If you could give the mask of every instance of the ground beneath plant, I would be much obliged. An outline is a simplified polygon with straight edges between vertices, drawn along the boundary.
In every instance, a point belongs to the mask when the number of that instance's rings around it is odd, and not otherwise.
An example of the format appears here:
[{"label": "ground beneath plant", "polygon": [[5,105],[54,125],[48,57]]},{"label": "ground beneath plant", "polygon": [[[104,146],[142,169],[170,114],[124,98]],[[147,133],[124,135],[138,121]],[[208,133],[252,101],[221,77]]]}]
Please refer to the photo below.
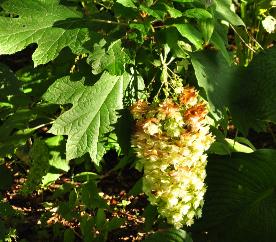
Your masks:
[{"label": "ground beneath plant", "polygon": [[[6,167],[13,175],[14,179],[11,188],[6,192],[2,194],[5,201],[12,205],[13,209],[25,215],[20,218],[6,218],[11,220],[4,223],[10,224],[12,228],[16,228],[18,237],[18,241],[35,241],[39,242],[52,241],[63,241],[63,229],[68,228],[73,230],[78,241],[82,241],[82,239],[79,222],[75,220],[66,220],[58,213],[57,204],[58,201],[53,198],[53,194],[59,189],[61,185],[68,183],[78,186],[81,185],[73,182],[68,176],[64,175],[47,189],[39,192],[35,192],[28,196],[21,196],[20,189],[26,180],[26,175],[22,172],[18,166],[18,162],[11,161],[6,163]],[[136,170],[128,167],[120,173],[107,171],[99,183],[99,190],[103,193],[102,195],[110,207],[112,212],[107,212],[107,218],[119,217],[125,219],[125,223],[118,229],[116,229],[109,233],[108,241],[112,242],[119,241],[140,241],[147,235],[143,231],[144,218],[142,215],[147,202],[145,195],[141,194],[135,195],[129,195],[128,192],[138,180],[141,175]],[[44,206],[48,204],[50,206]]]}]

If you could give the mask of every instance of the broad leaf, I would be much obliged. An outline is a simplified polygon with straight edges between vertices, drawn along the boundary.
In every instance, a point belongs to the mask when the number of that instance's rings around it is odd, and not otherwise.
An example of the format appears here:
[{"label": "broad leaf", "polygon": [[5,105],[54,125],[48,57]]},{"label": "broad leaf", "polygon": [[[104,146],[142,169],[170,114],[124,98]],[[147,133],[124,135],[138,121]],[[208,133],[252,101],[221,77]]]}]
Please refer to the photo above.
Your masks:
[{"label": "broad leaf", "polygon": [[50,87],[44,96],[46,100],[53,103],[64,104],[70,103],[74,105],[70,110],[62,114],[54,123],[50,131],[51,132],[58,135],[68,135],[68,140],[66,146],[66,151],[67,159],[71,159],[79,157],[88,152],[94,162],[98,163],[105,152],[105,149],[103,141],[105,135],[113,129],[111,125],[117,121],[118,115],[118,111],[123,108],[123,99],[125,90],[127,89],[131,82],[131,76],[127,73],[125,73],[121,76],[115,76],[108,73],[104,72],[98,81],[92,86],[86,86],[84,83],[84,78],[80,81],[74,81],[68,76],[58,80]]},{"label": "broad leaf", "polygon": [[179,229],[168,229],[170,230],[166,230],[158,232],[155,233],[146,238],[143,242],[157,242],[161,241],[172,242],[191,242],[193,241],[189,234],[183,230]]},{"label": "broad leaf", "polygon": [[210,156],[207,167],[207,176],[206,180],[208,188],[205,199],[202,219],[194,226],[194,230],[204,231],[209,241],[218,242],[224,241],[225,242],[232,241],[240,242],[259,241],[268,242],[276,240],[276,221],[275,223],[276,209],[275,205],[276,199],[276,194],[275,190],[276,182],[276,150],[259,150],[251,154],[239,153],[234,153],[230,156]]},{"label": "broad leaf", "polygon": [[199,86],[203,87],[206,92],[208,98],[209,104],[214,111],[218,112],[224,108],[224,107],[229,105],[231,98],[235,97],[231,96],[234,88],[233,86],[238,82],[235,78],[235,69],[230,67],[225,60],[219,53],[215,52],[202,52],[192,54],[192,62],[198,82]]},{"label": "broad leaf", "polygon": [[229,66],[221,55],[217,53],[206,52],[193,54],[192,61],[195,71],[196,76],[198,80],[198,84],[205,89],[210,104],[214,111],[222,110],[225,106],[229,108],[233,117],[233,121],[238,128],[245,134],[247,133],[249,128],[253,128],[258,131],[264,128],[264,124],[268,121],[272,122],[276,122],[276,81],[276,71],[275,67],[276,59],[276,48],[271,48],[256,56],[247,68],[241,67]]},{"label": "broad leaf", "polygon": [[1,5],[5,12],[13,14],[11,16],[18,15],[16,18],[8,17],[0,17],[0,54],[12,54],[21,50],[31,44],[36,43],[38,46],[33,55],[33,59],[35,66],[46,63],[57,57],[59,53],[64,47],[68,46],[75,52],[77,52],[87,37],[87,30],[78,25],[81,21],[82,14],[59,4],[57,0],[50,0],[46,1],[40,0],[10,0],[5,2]]},{"label": "broad leaf", "polygon": [[276,123],[276,74],[276,70],[275,66],[276,60],[276,48],[274,47],[263,52],[256,56],[247,68],[241,68],[240,75],[241,78],[236,77],[237,82],[239,79],[239,85],[238,89],[234,90],[236,98],[232,98],[231,107],[233,118],[242,131],[246,133],[249,127],[253,128],[258,131],[262,129],[267,121]]}]

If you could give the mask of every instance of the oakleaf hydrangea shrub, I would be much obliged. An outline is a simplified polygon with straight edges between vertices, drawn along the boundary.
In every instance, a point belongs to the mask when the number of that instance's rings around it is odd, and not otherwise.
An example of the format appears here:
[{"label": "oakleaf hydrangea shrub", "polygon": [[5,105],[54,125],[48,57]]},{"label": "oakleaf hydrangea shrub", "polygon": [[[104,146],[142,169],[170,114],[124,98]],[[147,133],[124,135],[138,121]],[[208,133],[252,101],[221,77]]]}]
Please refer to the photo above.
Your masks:
[{"label": "oakleaf hydrangea shrub", "polygon": [[148,199],[152,205],[157,205],[159,213],[166,218],[168,222],[178,228],[184,225],[189,226],[193,224],[195,217],[201,217],[204,200],[203,199],[206,189],[204,182],[206,175],[205,167],[207,160],[207,156],[205,152],[210,146],[214,139],[212,135],[209,131],[209,126],[207,120],[207,112],[206,103],[200,99],[196,90],[192,87],[187,86],[182,88],[181,92],[173,98],[167,98],[164,100],[151,103],[151,104],[144,100],[139,100],[131,106],[131,111],[135,120],[135,131],[132,137],[132,144],[136,152],[138,159],[136,167],[139,170],[144,170],[143,183],[143,190],[148,197]]}]

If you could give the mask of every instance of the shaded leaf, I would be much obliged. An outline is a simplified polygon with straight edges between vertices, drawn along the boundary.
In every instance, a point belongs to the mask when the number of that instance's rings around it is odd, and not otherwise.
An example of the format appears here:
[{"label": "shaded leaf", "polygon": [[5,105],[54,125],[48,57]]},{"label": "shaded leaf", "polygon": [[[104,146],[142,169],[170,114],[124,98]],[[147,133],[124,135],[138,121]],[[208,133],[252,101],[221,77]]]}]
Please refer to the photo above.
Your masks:
[{"label": "shaded leaf", "polygon": [[88,181],[88,182],[82,185],[81,194],[81,198],[83,203],[86,207],[90,209],[101,208],[108,208],[108,206],[103,198],[99,196],[99,192],[98,190],[95,182],[91,180]]},{"label": "shaded leaf", "polygon": [[63,241],[66,242],[74,242],[75,240],[75,236],[74,232],[70,229],[66,229],[64,232],[64,236]]},{"label": "shaded leaf", "polygon": [[165,11],[158,9],[150,8],[144,5],[140,5],[140,9],[144,12],[153,17],[157,19],[157,20],[161,20],[163,19],[165,15]]},{"label": "shaded leaf", "polygon": [[275,188],[276,184],[276,150],[259,150],[251,154],[239,153],[234,153],[230,156],[210,156],[208,160],[206,181],[208,186],[203,209],[203,216],[201,220],[195,224],[194,229],[206,232],[208,239],[215,242],[223,241],[228,242],[232,241],[243,242],[259,241],[268,242],[276,240],[276,221],[275,223],[276,210],[275,206],[276,198]]},{"label": "shaded leaf", "polygon": [[266,122],[272,122],[276,123],[276,83],[276,70],[275,66],[276,60],[276,47],[267,50],[255,56],[253,60],[247,68],[241,68],[241,72],[236,75],[240,75],[240,78],[236,77],[237,82],[239,79],[239,88],[232,90],[235,94],[230,106],[234,120],[237,126],[240,127],[241,131],[246,134],[249,128],[253,128],[258,131],[263,130]]},{"label": "shaded leaf", "polygon": [[201,33],[194,27],[190,24],[176,24],[174,25],[182,36],[186,38],[193,44],[194,44],[197,49],[201,49],[202,47],[203,42]]},{"label": "shaded leaf", "polygon": [[224,41],[222,37],[215,31],[212,36],[211,40],[211,44],[212,42],[216,48],[221,51],[221,53],[225,59],[228,63],[229,65],[231,62],[230,57],[228,52]]},{"label": "shaded leaf", "polygon": [[211,13],[206,10],[202,8],[191,8],[193,9],[189,9],[184,12],[184,16],[192,18],[197,18],[195,19],[202,20],[211,19],[213,17]]},{"label": "shaded leaf", "polygon": [[198,84],[206,91],[209,103],[214,111],[224,110],[222,109],[227,106],[230,110],[235,124],[245,135],[250,127],[258,131],[263,129],[267,121],[276,122],[276,81],[276,71],[275,67],[276,59],[276,48],[271,48],[255,56],[254,60],[246,68],[242,67],[229,66],[224,59],[219,53],[212,52],[194,53],[192,56],[192,63],[195,69],[195,73],[198,80]]},{"label": "shaded leaf", "polygon": [[216,3],[216,12],[218,15],[218,16],[220,19],[228,21],[230,24],[235,25],[240,25],[245,26],[245,25],[240,17],[234,12],[230,9],[230,6],[226,1],[222,0],[217,0]]},{"label": "shaded leaf", "polygon": [[0,191],[7,190],[11,187],[13,180],[13,178],[11,172],[3,165],[1,165],[0,168]]},{"label": "shaded leaf", "polygon": [[124,224],[126,220],[127,219],[123,218],[114,217],[108,222],[107,226],[107,230],[110,231],[118,228]]},{"label": "shaded leaf", "polygon": [[125,7],[136,8],[135,3],[138,1],[134,0],[118,0],[115,2],[119,3]]},{"label": "shaded leaf", "polygon": [[156,242],[160,241],[173,242],[192,242],[192,239],[188,233],[183,230],[179,229],[170,229],[168,230],[160,231],[153,234],[144,239],[143,242]]},{"label": "shaded leaf", "polygon": [[214,112],[218,112],[226,106],[228,106],[233,94],[232,91],[237,83],[235,75],[235,67],[231,68],[220,54],[216,52],[200,52],[192,54],[192,62],[198,82],[199,86],[203,87],[206,92],[209,103]]}]

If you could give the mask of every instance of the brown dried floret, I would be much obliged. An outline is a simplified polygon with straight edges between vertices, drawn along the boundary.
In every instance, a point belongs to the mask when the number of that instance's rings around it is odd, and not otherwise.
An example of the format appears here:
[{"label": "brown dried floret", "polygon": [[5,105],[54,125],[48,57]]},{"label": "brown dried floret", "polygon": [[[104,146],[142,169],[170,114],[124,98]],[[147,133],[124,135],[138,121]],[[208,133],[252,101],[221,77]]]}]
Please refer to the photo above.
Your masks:
[{"label": "brown dried floret", "polygon": [[193,105],[197,102],[197,98],[198,94],[194,87],[190,87],[186,86],[188,87],[183,88],[183,90],[181,94],[180,93],[179,101],[181,105]]}]

